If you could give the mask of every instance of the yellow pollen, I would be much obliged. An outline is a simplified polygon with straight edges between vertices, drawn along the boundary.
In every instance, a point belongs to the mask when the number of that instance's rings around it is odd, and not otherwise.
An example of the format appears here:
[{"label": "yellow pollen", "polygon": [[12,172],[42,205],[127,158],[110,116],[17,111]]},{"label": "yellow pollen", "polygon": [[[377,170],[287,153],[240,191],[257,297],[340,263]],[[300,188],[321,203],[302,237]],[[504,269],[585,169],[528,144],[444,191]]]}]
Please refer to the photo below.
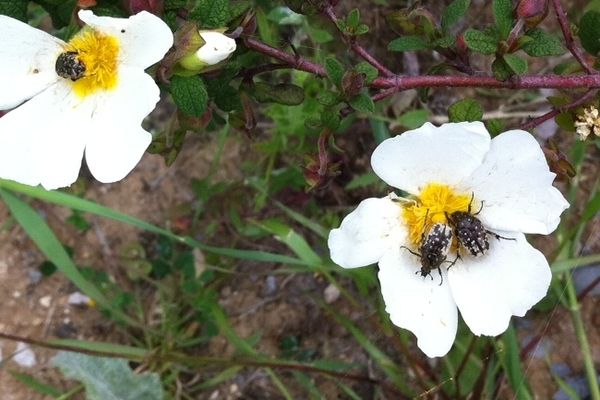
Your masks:
[{"label": "yellow pollen", "polygon": [[66,51],[77,52],[79,60],[85,65],[85,73],[83,77],[75,81],[70,81],[73,86],[75,93],[82,98],[100,91],[105,91],[113,89],[117,86],[118,80],[118,70],[119,42],[115,37],[102,34],[93,30],[88,28],[83,28],[67,45]]},{"label": "yellow pollen", "polygon": [[[409,230],[409,239],[417,248],[420,244],[424,233],[428,232],[432,225],[439,223],[447,223],[446,213],[451,214],[457,211],[468,211],[469,205],[471,201],[471,194],[457,194],[453,189],[446,185],[433,183],[426,186],[417,197],[415,204],[405,207],[403,211],[403,217]],[[479,204],[474,201],[473,204]]]}]

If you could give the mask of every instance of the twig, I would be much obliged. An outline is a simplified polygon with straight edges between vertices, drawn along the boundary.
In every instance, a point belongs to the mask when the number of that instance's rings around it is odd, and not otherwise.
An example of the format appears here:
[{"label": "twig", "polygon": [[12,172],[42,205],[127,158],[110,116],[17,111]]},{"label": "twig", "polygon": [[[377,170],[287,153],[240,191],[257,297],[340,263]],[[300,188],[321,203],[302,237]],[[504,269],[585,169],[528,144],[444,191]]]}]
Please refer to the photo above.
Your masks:
[{"label": "twig", "polygon": [[324,8],[323,12],[328,18],[336,27],[342,36],[345,41],[350,44],[351,49],[362,58],[378,70],[382,74],[386,77],[391,77],[396,75],[377,60],[365,49],[357,43],[355,37],[350,37],[340,30],[338,23],[338,19],[331,5],[329,5]]},{"label": "twig", "polygon": [[563,106],[557,107],[543,115],[532,119],[525,123],[521,125],[521,129],[525,130],[529,130],[554,117],[561,113],[578,107],[588,102],[592,98],[593,98],[597,91],[597,89],[591,89],[579,98],[572,102]]},{"label": "twig", "polygon": [[[414,76],[394,75],[390,77],[378,77],[371,84],[371,88],[386,89],[395,88],[399,91],[403,90],[430,87],[484,87],[491,88],[524,89],[554,88],[565,89],[587,88],[600,89],[600,74],[589,74],[587,75],[572,75],[568,76],[554,75],[533,75],[515,76],[505,81],[499,81],[493,76],[455,76],[433,75]],[[246,38],[247,47],[286,63],[295,69],[311,73],[323,77],[327,75],[323,66],[270,46],[255,39]]]},{"label": "twig", "polygon": [[553,6],[555,10],[556,16],[562,31],[567,47],[574,57],[588,74],[596,74],[599,72],[594,70],[585,59],[580,49],[576,44],[573,37],[565,12],[559,0],[552,0]]}]

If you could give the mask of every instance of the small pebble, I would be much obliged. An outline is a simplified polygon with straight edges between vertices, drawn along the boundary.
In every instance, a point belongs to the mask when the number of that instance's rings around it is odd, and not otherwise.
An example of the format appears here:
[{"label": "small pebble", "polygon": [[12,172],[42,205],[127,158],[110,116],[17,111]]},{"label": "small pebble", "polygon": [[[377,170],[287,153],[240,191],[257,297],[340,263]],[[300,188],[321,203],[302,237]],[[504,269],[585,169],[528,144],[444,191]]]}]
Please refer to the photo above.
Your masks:
[{"label": "small pebble", "polygon": [[326,288],[324,291],[324,297],[325,303],[330,304],[335,303],[333,302],[337,301],[340,296],[340,290],[334,285],[330,283]]},{"label": "small pebble", "polygon": [[20,298],[21,296],[21,292],[19,291],[14,291],[12,294],[13,298]]},{"label": "small pebble", "polygon": [[43,307],[45,308],[49,308],[51,304],[52,300],[52,297],[48,295],[48,296],[41,297],[39,300],[39,304]]},{"label": "small pebble", "polygon": [[31,350],[27,344],[18,341],[16,350],[14,355],[12,359],[17,364],[22,367],[31,368],[37,364],[35,353]]},{"label": "small pebble", "polygon": [[75,293],[71,293],[68,297],[68,304],[80,306],[81,305],[88,305],[92,304],[92,303],[91,299],[87,296],[79,292],[73,292]]}]

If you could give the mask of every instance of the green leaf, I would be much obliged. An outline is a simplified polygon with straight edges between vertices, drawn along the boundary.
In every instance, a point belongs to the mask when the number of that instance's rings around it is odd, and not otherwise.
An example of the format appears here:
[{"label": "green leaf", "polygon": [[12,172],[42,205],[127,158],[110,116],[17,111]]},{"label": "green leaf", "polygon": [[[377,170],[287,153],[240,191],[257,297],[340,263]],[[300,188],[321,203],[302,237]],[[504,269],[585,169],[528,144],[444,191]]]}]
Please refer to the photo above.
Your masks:
[{"label": "green leaf", "polygon": [[[42,1],[37,1],[49,14],[52,20],[52,25],[57,29],[67,26],[71,22],[76,4],[76,0],[69,0],[65,1],[58,2]],[[100,7],[98,7],[94,7],[94,11],[96,14],[96,9]],[[10,0],[3,0],[6,2],[10,2]],[[100,8],[100,13],[103,10]]]},{"label": "green leaf", "polygon": [[503,54],[503,59],[513,73],[517,75],[522,75],[526,73],[528,69],[528,65],[526,60],[520,57],[513,54]]},{"label": "green leaf", "polygon": [[409,129],[415,129],[419,127],[428,121],[429,116],[430,112],[426,109],[416,109],[418,110],[413,110],[406,113],[400,116],[397,120],[399,124]]},{"label": "green leaf", "polygon": [[451,105],[448,110],[448,115],[450,122],[465,122],[480,121],[483,116],[483,109],[477,101],[473,99],[463,99]]},{"label": "green leaf", "polygon": [[529,55],[534,57],[555,56],[561,55],[566,51],[558,37],[538,28],[528,30],[526,37],[531,39],[522,45],[521,49]]},{"label": "green leaf", "polygon": [[495,136],[503,132],[505,127],[503,121],[498,119],[490,119],[485,124],[487,129],[491,136]]},{"label": "green leaf", "polygon": [[331,56],[325,59],[325,67],[327,74],[330,79],[336,86],[340,86],[341,82],[344,72],[344,67],[335,57]]},{"label": "green leaf", "polygon": [[600,12],[596,11],[589,11],[584,14],[580,21],[579,28],[579,35],[581,43],[585,50],[595,56],[600,52]]},{"label": "green leaf", "polygon": [[355,66],[354,70],[360,73],[364,73],[365,75],[365,82],[368,84],[372,82],[378,75],[378,73],[377,69],[370,64],[366,62],[363,61]]},{"label": "green leaf", "polygon": [[254,89],[251,94],[258,102],[265,103],[271,102],[286,105],[300,105],[304,100],[304,89],[296,85],[283,83],[281,84],[272,85],[267,83],[261,82],[254,84]]},{"label": "green leaf", "polygon": [[197,6],[190,15],[190,19],[197,20],[202,28],[218,28],[226,26],[230,14],[229,9],[229,0],[200,0]]},{"label": "green leaf", "polygon": [[472,29],[468,29],[464,34],[464,38],[466,43],[469,48],[474,51],[483,54],[489,55],[495,53],[497,49],[497,42],[496,38],[489,35],[484,32],[478,30]]},{"label": "green leaf", "polygon": [[500,81],[505,81],[515,74],[505,62],[502,57],[497,57],[492,64],[492,71],[495,78]]},{"label": "green leaf", "polygon": [[0,15],[4,15],[26,22],[27,18],[27,10],[28,0],[0,0]]},{"label": "green leaf", "polygon": [[447,6],[442,15],[441,22],[442,29],[445,34],[466,14],[470,4],[470,0],[455,0]]},{"label": "green leaf", "polygon": [[391,41],[388,45],[388,50],[398,52],[409,51],[424,50],[430,47],[427,41],[423,37],[419,36],[403,36]]},{"label": "green leaf", "polygon": [[511,31],[513,24],[513,9],[512,0],[493,0],[493,10],[497,28],[501,39],[506,39]]},{"label": "green leaf", "polygon": [[340,101],[340,98],[338,94],[334,92],[325,90],[318,94],[317,99],[318,102],[323,105],[328,106],[332,106],[336,104]]},{"label": "green leaf", "polygon": [[355,7],[348,15],[346,19],[346,25],[350,28],[354,28],[358,27],[360,20],[360,14],[359,10]]},{"label": "green leaf", "polygon": [[204,113],[206,109],[208,101],[208,94],[203,80],[198,76],[185,77],[179,76],[173,76],[171,83],[171,93],[174,101],[177,106],[184,114],[195,117],[201,117]]},{"label": "green leaf", "polygon": [[60,352],[52,360],[53,364],[58,367],[66,377],[82,382],[86,390],[86,399],[91,400],[161,400],[165,398],[158,373],[153,373],[138,375],[132,371],[124,359],[93,356],[69,352]]},{"label": "green leaf", "polygon": [[373,113],[375,110],[375,105],[373,101],[369,95],[365,93],[360,93],[348,102],[354,110],[361,112],[366,113]]}]

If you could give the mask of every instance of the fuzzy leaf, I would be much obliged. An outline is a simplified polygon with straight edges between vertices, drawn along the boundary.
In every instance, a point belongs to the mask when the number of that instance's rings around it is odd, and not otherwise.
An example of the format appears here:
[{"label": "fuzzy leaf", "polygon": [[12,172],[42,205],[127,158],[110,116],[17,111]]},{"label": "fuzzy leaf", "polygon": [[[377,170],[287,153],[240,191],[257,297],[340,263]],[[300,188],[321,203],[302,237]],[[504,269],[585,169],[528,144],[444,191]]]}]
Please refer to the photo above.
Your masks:
[{"label": "fuzzy leaf", "polygon": [[164,395],[159,376],[155,373],[140,375],[134,373],[129,367],[125,359],[121,359],[91,356],[77,353],[65,352],[60,352],[52,360],[53,364],[59,367],[65,376],[82,382],[86,390],[86,400],[162,400]]},{"label": "fuzzy leaf", "polygon": [[563,55],[562,54],[566,51],[559,39],[555,36],[541,29],[536,28],[528,31],[526,36],[532,39],[528,41],[520,48],[526,53],[531,56],[538,57]]},{"label": "fuzzy leaf", "polygon": [[388,50],[398,52],[409,51],[424,50],[429,48],[429,44],[427,42],[423,37],[419,36],[402,36],[390,42],[388,46]]},{"label": "fuzzy leaf", "polygon": [[0,0],[0,15],[5,15],[26,22],[27,18],[27,10],[28,0]]},{"label": "fuzzy leaf", "polygon": [[197,76],[185,77],[177,76],[173,76],[171,83],[171,93],[174,101],[177,106],[184,114],[195,117],[199,117],[203,115],[206,109],[208,101],[208,94],[203,80]]},{"label": "fuzzy leaf", "polygon": [[377,69],[370,64],[366,62],[361,62],[354,67],[354,71],[365,74],[365,82],[367,83],[371,83],[378,75],[378,73]]},{"label": "fuzzy leaf", "polygon": [[350,28],[357,28],[360,22],[360,14],[359,10],[355,7],[348,15],[346,19],[346,25]]},{"label": "fuzzy leaf", "polygon": [[325,60],[325,68],[330,79],[336,86],[340,86],[344,71],[344,67],[335,57],[331,56]]},{"label": "fuzzy leaf", "polygon": [[229,7],[229,0],[200,0],[196,8],[192,12],[190,16],[191,19],[199,21],[202,28],[219,28],[225,26],[230,16]]},{"label": "fuzzy leaf", "polygon": [[473,99],[463,99],[451,105],[448,110],[448,115],[450,122],[465,122],[480,121],[483,116],[483,109],[477,101]]},{"label": "fuzzy leaf", "polygon": [[600,50],[600,12],[596,11],[589,11],[584,14],[580,21],[579,28],[579,35],[582,45],[586,51],[593,55],[597,55]]},{"label": "fuzzy leaf", "polygon": [[373,113],[375,110],[375,105],[373,101],[369,95],[365,93],[360,93],[349,101],[351,107],[357,111],[365,113]]},{"label": "fuzzy leaf", "polygon": [[513,11],[512,0],[494,0],[493,5],[493,10],[497,28],[501,39],[506,39],[511,31],[513,23]]},{"label": "fuzzy leaf", "polygon": [[506,64],[507,64],[514,74],[518,75],[522,75],[526,73],[528,69],[528,65],[526,60],[520,57],[513,54],[504,54],[503,58]]},{"label": "fuzzy leaf", "polygon": [[442,15],[441,22],[442,30],[447,33],[467,12],[470,4],[470,0],[455,0],[447,6]]},{"label": "fuzzy leaf", "polygon": [[464,39],[468,47],[473,51],[483,54],[487,55],[494,54],[497,49],[497,39],[481,31],[473,29],[468,29],[464,34]]}]

